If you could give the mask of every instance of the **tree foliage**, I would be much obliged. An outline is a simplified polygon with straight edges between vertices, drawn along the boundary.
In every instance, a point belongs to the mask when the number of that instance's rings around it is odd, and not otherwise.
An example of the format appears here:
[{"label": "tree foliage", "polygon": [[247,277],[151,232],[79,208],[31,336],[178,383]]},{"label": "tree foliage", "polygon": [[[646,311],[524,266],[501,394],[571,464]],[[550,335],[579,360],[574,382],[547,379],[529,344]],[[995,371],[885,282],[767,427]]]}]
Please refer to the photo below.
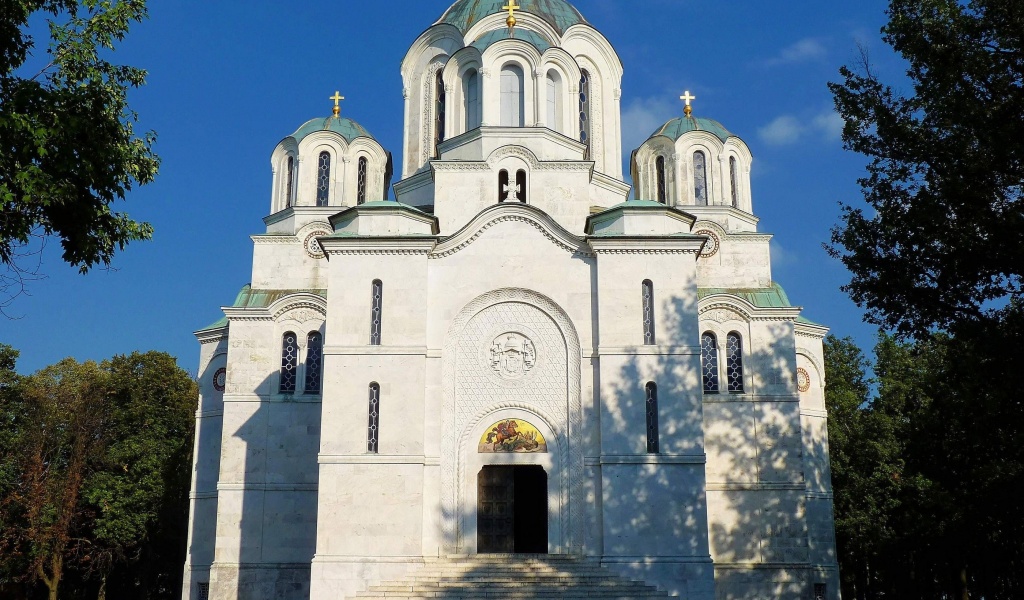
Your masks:
[{"label": "tree foliage", "polygon": [[[153,181],[160,163],[153,151],[154,133],[136,136],[133,127],[139,116],[128,107],[127,91],[145,83],[146,71],[109,62],[108,55],[127,33],[129,26],[147,16],[144,0],[5,0],[0,7],[0,208],[0,260],[9,273],[0,278],[0,291],[6,295],[5,303],[20,290],[25,267],[19,261],[34,237],[55,236],[60,239],[63,260],[84,272],[96,265],[109,265],[116,251],[132,241],[151,238],[152,228],[112,209],[113,202],[123,199],[133,187]],[[45,60],[27,25],[35,14],[48,15],[50,41]]]},{"label": "tree foliage", "polygon": [[844,205],[842,225],[833,230],[831,250],[854,274],[847,290],[873,322],[900,333],[926,337],[931,331],[994,316],[991,311],[1021,294],[1024,247],[1017,238],[1024,227],[1024,4],[1018,0],[891,0],[883,38],[909,65],[907,73],[913,92],[906,95],[877,76],[866,58],[858,68],[842,67],[843,82],[829,84],[838,110],[846,122],[843,137],[846,147],[869,158],[866,176],[860,181],[869,210]]}]

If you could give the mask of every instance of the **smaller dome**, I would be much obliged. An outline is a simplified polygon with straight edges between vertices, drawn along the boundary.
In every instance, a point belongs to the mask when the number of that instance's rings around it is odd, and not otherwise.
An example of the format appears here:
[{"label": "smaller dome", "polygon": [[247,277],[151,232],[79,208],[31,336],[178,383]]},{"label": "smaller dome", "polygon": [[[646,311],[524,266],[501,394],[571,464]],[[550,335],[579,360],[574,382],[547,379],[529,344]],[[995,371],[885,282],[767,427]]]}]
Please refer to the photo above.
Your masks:
[{"label": "smaller dome", "polygon": [[349,143],[360,137],[374,139],[372,135],[362,126],[349,118],[343,117],[329,116],[331,117],[313,119],[300,126],[292,136],[299,143],[307,136],[319,131],[331,131],[340,135]]},{"label": "smaller dome", "polygon": [[[520,0],[519,5],[522,12],[538,16],[556,29],[561,34],[574,25],[588,23],[579,11],[565,0]],[[464,34],[479,21],[488,16],[505,12],[501,7],[507,4],[507,0],[457,0],[445,13],[436,24],[445,23],[455,26]]]},{"label": "smaller dome", "polygon": [[704,131],[712,134],[719,138],[723,143],[733,136],[722,124],[714,120],[689,116],[672,119],[653,133],[648,139],[660,136],[666,137],[676,142],[684,134],[695,131]]}]

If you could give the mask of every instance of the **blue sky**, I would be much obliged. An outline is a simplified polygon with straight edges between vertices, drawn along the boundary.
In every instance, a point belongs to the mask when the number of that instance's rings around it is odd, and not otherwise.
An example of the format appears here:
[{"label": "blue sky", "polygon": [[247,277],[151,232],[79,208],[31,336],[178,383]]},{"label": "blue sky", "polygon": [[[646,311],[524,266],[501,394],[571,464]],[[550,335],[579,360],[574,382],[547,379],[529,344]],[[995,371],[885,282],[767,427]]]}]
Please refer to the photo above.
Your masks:
[{"label": "blue sky", "polygon": [[[447,1],[353,2],[349,0],[298,2],[178,0],[150,3],[150,20],[135,26],[116,54],[118,61],[149,70],[148,85],[132,93],[131,104],[141,115],[137,131],[155,130],[163,163],[157,182],[132,192],[117,208],[156,227],[153,241],[133,244],[115,260],[114,269],[81,275],[61,263],[58,243],[52,241],[43,253],[45,280],[35,282],[7,311],[18,319],[0,321],[0,340],[22,351],[18,371],[29,373],[66,356],[97,360],[136,350],[167,350],[190,372],[197,367],[198,345],[191,332],[216,320],[250,277],[252,244],[248,236],[262,231],[270,200],[270,154],[277,143],[309,118],[329,115],[336,88],[346,97],[343,113],[364,125],[400,162],[403,100],[399,64],[412,41],[447,9]],[[827,81],[838,79],[838,67],[856,61],[858,42],[868,48],[882,76],[898,77],[902,67],[879,38],[886,2],[878,0],[807,1],[578,0],[575,5],[615,46],[624,64],[623,105],[625,157],[663,122],[682,113],[678,96],[687,89],[696,94],[695,114],[716,119],[747,142],[754,154],[753,200],[761,231],[773,233],[773,275],[808,318],[831,326],[838,336],[852,335],[866,350],[873,346],[875,328],[862,322],[862,312],[838,289],[850,275],[821,248],[839,215],[838,202],[860,202],[857,179],[863,172],[864,158],[842,150]]]}]

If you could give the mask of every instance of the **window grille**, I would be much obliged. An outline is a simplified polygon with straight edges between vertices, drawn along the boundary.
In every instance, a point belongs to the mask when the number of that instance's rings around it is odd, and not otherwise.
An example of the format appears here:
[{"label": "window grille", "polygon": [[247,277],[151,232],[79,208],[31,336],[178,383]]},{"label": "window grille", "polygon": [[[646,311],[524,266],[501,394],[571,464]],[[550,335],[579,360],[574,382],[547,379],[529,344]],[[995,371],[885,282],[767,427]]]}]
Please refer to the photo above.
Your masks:
[{"label": "window grille", "polygon": [[814,600],[826,600],[827,592],[827,585],[823,583],[815,583],[814,586]]},{"label": "window grille", "polygon": [[735,333],[730,333],[727,337],[727,348],[726,367],[727,373],[728,391],[734,393],[740,393],[744,392],[743,377],[742,348],[741,337]]},{"label": "window grille", "polygon": [[664,156],[659,156],[656,161],[657,183],[657,199],[659,203],[667,204],[666,163]]},{"label": "window grille", "polygon": [[443,71],[438,71],[436,77],[436,87],[435,96],[436,102],[435,115],[435,148],[434,157],[440,158],[439,144],[445,140],[446,112],[446,94],[445,85],[443,79]]},{"label": "window grille", "polygon": [[371,287],[371,322],[370,345],[381,345],[382,313],[382,282],[379,280],[374,280]]},{"label": "window grille", "polygon": [[210,584],[207,582],[199,582],[198,585],[198,600],[209,600]]},{"label": "window grille", "polygon": [[706,160],[706,156],[703,151],[696,151],[693,156],[694,179],[695,185],[695,197],[696,205],[705,206],[709,205],[708,198],[708,194]]},{"label": "window grille", "polygon": [[737,161],[735,157],[730,157],[730,168],[731,194],[732,206],[735,208],[739,208],[738,174],[737,169]]},{"label": "window grille", "polygon": [[380,386],[376,383],[371,383],[369,388],[368,427],[368,431],[367,452],[375,454],[379,452],[380,401]]},{"label": "window grille", "polygon": [[330,189],[331,169],[331,156],[329,152],[325,151],[320,153],[318,161],[317,192],[316,202],[318,206],[328,206]]},{"label": "window grille", "polygon": [[651,280],[644,280],[642,285],[643,323],[644,345],[652,345],[656,344],[655,331],[654,296],[653,284]]},{"label": "window grille", "polygon": [[292,332],[288,332],[283,335],[282,352],[282,363],[280,377],[279,391],[283,394],[291,394],[295,392],[297,380],[298,347],[296,334]]},{"label": "window grille", "polygon": [[655,454],[659,453],[659,429],[658,420],[659,414],[657,385],[653,382],[648,382],[645,387],[646,395],[646,412],[647,434],[647,453],[651,454]]},{"label": "window grille", "polygon": [[357,204],[365,204],[367,197],[367,176],[368,162],[365,157],[360,157],[358,161],[357,178]]},{"label": "window grille", "polygon": [[307,338],[307,350],[305,366],[305,373],[304,392],[307,394],[317,394],[321,393],[322,377],[323,343],[322,333],[317,332],[311,332]]},{"label": "window grille", "polygon": [[718,393],[719,389],[719,376],[717,339],[711,332],[703,334],[701,341],[701,359],[703,387],[705,393]]},{"label": "window grille", "polygon": [[591,77],[588,71],[583,70],[580,83],[579,96],[579,116],[580,142],[586,146],[586,151],[585,158],[590,159],[591,141],[591,123],[590,119],[591,115],[590,88]]},{"label": "window grille", "polygon": [[287,171],[285,195],[286,201],[286,208],[292,206],[294,201],[293,199],[294,187],[294,157],[290,156],[289,155],[287,163]]}]

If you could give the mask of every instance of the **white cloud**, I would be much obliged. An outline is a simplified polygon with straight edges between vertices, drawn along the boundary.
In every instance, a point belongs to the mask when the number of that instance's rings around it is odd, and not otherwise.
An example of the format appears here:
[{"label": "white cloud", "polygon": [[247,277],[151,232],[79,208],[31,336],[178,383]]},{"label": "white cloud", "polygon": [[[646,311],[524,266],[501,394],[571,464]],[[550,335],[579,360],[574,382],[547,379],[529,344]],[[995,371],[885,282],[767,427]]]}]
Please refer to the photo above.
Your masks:
[{"label": "white cloud", "polygon": [[782,115],[758,130],[758,135],[764,143],[774,146],[782,146],[795,144],[804,140],[809,137],[817,137],[824,141],[836,141],[840,139],[845,122],[842,117],[833,111],[826,111],[807,118],[801,118],[791,115]]},{"label": "white cloud", "polygon": [[799,263],[799,256],[795,253],[791,252],[783,247],[774,239],[770,242],[770,255],[772,266],[778,268],[788,267]]},{"label": "white cloud", "polygon": [[819,60],[825,58],[827,54],[827,48],[819,39],[811,38],[805,38],[785,48],[776,56],[767,60],[766,64],[770,66],[778,66]]},{"label": "white cloud", "polygon": [[663,97],[655,97],[644,99],[633,99],[622,113],[622,132],[624,151],[624,159],[628,160],[630,153],[638,148],[656,130],[680,112],[676,104]]}]

